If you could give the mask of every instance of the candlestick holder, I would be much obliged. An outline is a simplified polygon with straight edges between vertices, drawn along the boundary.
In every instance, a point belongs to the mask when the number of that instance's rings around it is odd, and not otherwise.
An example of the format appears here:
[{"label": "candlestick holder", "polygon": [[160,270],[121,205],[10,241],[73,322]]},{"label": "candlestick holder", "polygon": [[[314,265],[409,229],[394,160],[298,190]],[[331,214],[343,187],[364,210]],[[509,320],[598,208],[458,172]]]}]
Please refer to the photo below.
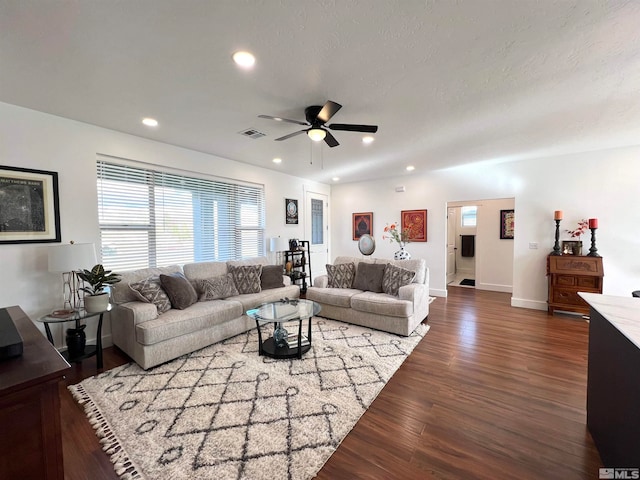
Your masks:
[{"label": "candlestick holder", "polygon": [[551,255],[555,256],[559,256],[563,253],[561,253],[561,248],[559,242],[559,232],[560,220],[556,219],[555,242],[553,250],[550,254]]},{"label": "candlestick holder", "polygon": [[587,256],[594,257],[598,257],[602,256],[597,253],[596,242],[596,235],[595,233],[597,229],[595,228],[591,228],[591,246],[587,255]]}]

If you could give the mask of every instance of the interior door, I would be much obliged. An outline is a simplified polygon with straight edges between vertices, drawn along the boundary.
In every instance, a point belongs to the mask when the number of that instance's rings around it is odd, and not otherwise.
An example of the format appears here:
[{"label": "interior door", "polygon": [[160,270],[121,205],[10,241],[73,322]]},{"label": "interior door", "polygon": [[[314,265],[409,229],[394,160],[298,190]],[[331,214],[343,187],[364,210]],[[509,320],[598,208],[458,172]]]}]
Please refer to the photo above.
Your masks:
[{"label": "interior door", "polygon": [[307,191],[305,195],[305,239],[309,240],[310,244],[309,258],[310,264],[310,284],[311,286],[314,278],[326,273],[326,264],[329,263],[328,254],[328,196],[323,194]]},{"label": "interior door", "polygon": [[457,207],[448,207],[447,212],[447,236],[446,257],[447,285],[455,279],[456,271],[456,247]]}]

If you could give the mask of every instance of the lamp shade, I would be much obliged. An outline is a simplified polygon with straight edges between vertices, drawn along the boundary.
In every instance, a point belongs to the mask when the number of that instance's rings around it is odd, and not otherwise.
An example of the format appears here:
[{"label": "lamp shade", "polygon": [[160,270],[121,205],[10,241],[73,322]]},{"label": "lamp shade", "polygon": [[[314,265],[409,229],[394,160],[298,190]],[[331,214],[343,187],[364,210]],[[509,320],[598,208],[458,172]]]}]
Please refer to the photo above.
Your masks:
[{"label": "lamp shade", "polygon": [[319,141],[323,140],[326,136],[326,131],[320,128],[312,128],[307,131],[307,133],[310,139],[314,141]]},{"label": "lamp shade", "polygon": [[69,272],[84,269],[91,269],[97,263],[97,259],[95,251],[95,245],[92,243],[70,243],[70,244],[51,246],[48,251],[48,270],[51,272]]},{"label": "lamp shade", "polygon": [[272,252],[281,252],[287,250],[288,250],[288,243],[284,238],[280,237],[273,237],[271,238],[270,239],[270,246],[269,250]]}]

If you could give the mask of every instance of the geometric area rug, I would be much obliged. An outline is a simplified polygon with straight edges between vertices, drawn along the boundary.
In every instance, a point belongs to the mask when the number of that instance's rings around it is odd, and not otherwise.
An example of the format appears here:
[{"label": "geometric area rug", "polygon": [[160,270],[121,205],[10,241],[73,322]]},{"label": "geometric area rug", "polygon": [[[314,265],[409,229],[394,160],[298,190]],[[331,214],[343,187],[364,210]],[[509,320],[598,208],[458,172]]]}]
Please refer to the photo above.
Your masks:
[{"label": "geometric area rug", "polygon": [[317,317],[312,320],[312,348],[300,359],[279,360],[258,356],[257,333],[255,329],[145,371],[134,363],[121,366],[68,387],[76,400],[82,405],[117,473],[123,479],[234,479],[305,480],[314,477],[402,363],[429,330],[429,325],[420,324],[411,336],[405,337]]}]

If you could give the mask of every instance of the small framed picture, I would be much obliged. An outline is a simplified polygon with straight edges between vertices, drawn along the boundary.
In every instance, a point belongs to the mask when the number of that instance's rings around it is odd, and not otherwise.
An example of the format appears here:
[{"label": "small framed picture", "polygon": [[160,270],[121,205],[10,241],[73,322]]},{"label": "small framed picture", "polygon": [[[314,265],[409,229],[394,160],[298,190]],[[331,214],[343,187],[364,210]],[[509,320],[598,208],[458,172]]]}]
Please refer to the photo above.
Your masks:
[{"label": "small framed picture", "polygon": [[582,241],[562,241],[562,255],[582,255]]},{"label": "small framed picture", "polygon": [[372,223],[373,219],[373,212],[366,212],[364,213],[352,213],[353,236],[353,240],[358,241],[360,237],[366,234],[371,235],[372,233],[373,227]]},{"label": "small framed picture", "polygon": [[514,239],[515,219],[515,209],[508,209],[506,210],[500,210],[500,239]]},{"label": "small framed picture", "polygon": [[427,242],[427,209],[423,210],[401,210],[401,228],[402,232],[409,230],[409,238],[411,242]]},{"label": "small framed picture", "polygon": [[2,166],[0,170],[0,244],[40,243],[61,241],[58,188],[58,173],[54,172]]},{"label": "small framed picture", "polygon": [[287,225],[297,225],[299,222],[298,199],[291,199],[285,198],[285,217]]}]

